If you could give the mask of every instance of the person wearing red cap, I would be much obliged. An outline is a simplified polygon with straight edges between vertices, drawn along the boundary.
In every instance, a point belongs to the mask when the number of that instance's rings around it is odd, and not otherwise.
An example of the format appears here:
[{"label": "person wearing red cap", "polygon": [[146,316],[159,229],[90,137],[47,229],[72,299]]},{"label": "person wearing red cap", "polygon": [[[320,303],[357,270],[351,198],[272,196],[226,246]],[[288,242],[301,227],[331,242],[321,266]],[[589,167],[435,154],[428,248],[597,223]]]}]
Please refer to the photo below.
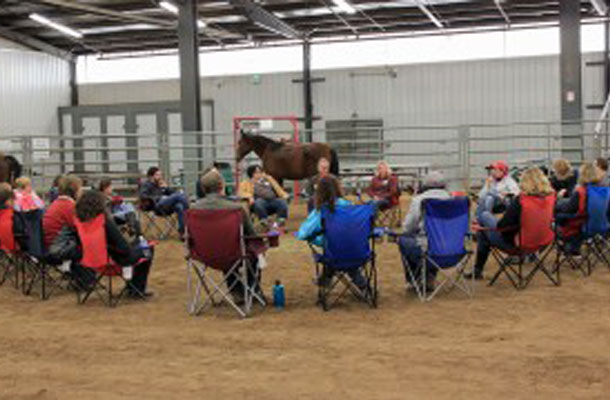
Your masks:
[{"label": "person wearing red cap", "polygon": [[518,184],[509,174],[509,169],[508,165],[505,161],[499,160],[493,162],[486,167],[489,171],[489,175],[479,194],[479,199],[477,207],[477,219],[483,212],[488,211],[492,212],[498,210],[504,210],[511,198],[517,196],[520,192]]}]

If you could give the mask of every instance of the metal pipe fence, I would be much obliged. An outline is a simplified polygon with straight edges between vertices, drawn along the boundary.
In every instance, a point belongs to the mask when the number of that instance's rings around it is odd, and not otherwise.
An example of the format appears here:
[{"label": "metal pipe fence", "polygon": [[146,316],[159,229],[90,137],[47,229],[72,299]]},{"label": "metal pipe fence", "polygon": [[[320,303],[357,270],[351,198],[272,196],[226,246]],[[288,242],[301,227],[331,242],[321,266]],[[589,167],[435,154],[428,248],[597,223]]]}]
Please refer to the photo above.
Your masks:
[{"label": "metal pipe fence", "polygon": [[[479,124],[452,126],[401,126],[378,128],[358,128],[355,137],[349,140],[331,140],[330,144],[340,149],[339,156],[342,171],[348,175],[357,171],[370,170],[381,158],[400,169],[441,170],[456,189],[470,188],[485,177],[484,166],[496,159],[504,159],[517,168],[532,164],[550,164],[554,158],[565,157],[578,164],[582,160],[609,155],[608,120],[603,120],[606,130],[600,133],[594,129],[598,121],[578,121],[580,135],[566,134],[563,128],[567,124],[574,125],[574,121],[530,122],[506,124]],[[23,164],[25,174],[31,176],[37,189],[44,190],[50,187],[55,175],[72,172],[85,176],[92,183],[102,177],[110,177],[120,189],[135,189],[138,178],[144,175],[150,166],[159,166],[170,182],[192,193],[199,173],[213,162],[226,163],[233,171],[235,165],[233,131],[221,132],[204,132],[158,133],[84,135],[37,135],[3,136],[0,140],[0,148],[7,154],[12,154]],[[320,129],[311,131],[314,141],[326,142],[334,131]],[[357,134],[368,130],[380,133],[381,140],[359,139]],[[290,137],[291,131],[258,131],[264,135]],[[245,164],[259,162],[254,154],[246,157]],[[301,130],[302,140],[308,134]]]}]

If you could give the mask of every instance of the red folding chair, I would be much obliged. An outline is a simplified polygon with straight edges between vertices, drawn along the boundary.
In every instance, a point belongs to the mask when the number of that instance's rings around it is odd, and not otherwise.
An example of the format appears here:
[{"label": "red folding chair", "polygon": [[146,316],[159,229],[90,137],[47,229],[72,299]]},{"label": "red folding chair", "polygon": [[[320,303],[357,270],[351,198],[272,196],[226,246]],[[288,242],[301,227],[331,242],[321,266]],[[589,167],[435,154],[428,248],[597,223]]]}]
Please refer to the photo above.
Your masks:
[{"label": "red folding chair", "polygon": [[[121,299],[129,290],[145,301],[146,297],[131,281],[134,274],[134,268],[138,268],[146,259],[139,260],[134,266],[121,266],[115,263],[110,257],[107,246],[105,224],[105,214],[101,214],[92,220],[83,223],[75,217],[75,224],[81,244],[82,252],[81,264],[83,268],[91,273],[93,278],[90,285],[77,292],[77,299],[79,304],[84,304],[90,297],[92,293],[96,293],[106,306],[113,307],[117,305]],[[116,294],[113,289],[113,282],[115,278],[123,281],[124,287]],[[103,283],[105,277],[107,283]]]},{"label": "red folding chair", "polygon": [[[192,315],[198,315],[213,306],[218,306],[224,302],[228,303],[242,318],[250,315],[254,299],[264,306],[266,303],[259,286],[260,275],[258,269],[253,267],[243,231],[241,209],[220,209],[218,210],[190,210],[186,211],[187,253],[187,276],[188,312]],[[239,290],[240,284],[243,289],[240,293],[243,297],[243,304],[238,304],[231,296],[232,291]],[[222,273],[221,279],[212,277],[212,271],[218,271]],[[252,238],[262,242],[262,238]]]},{"label": "red folding chair", "polygon": [[[520,195],[521,212],[519,233],[515,236],[515,247],[508,249],[500,249],[492,246],[491,253],[499,265],[499,269],[489,282],[491,287],[503,273],[517,290],[526,287],[537,273],[542,272],[555,285],[561,284],[555,267],[549,270],[545,265],[545,261],[550,252],[555,236],[553,228],[553,220],[555,201],[555,195],[541,196],[534,196]],[[533,268],[525,275],[524,266],[529,262],[533,262]],[[473,230],[484,231],[488,229],[475,226]]]},{"label": "red folding chair", "polygon": [[11,208],[0,209],[0,286],[8,281],[12,282],[17,290],[20,286],[22,275],[22,265],[17,255],[19,248],[14,236],[13,225],[14,210]]}]

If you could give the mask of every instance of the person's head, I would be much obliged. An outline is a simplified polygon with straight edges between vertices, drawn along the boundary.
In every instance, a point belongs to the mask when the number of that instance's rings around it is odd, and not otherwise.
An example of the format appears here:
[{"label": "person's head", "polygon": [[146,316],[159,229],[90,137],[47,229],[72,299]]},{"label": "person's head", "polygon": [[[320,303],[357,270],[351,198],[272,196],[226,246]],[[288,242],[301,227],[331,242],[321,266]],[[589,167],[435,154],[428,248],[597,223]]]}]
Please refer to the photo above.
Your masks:
[{"label": "person's head", "polygon": [[447,183],[446,185],[446,180],[442,172],[438,171],[431,171],[425,175],[422,182],[423,190],[438,189],[446,189]]},{"label": "person's head", "polygon": [[111,196],[113,190],[112,186],[112,182],[109,178],[105,178],[100,181],[98,188],[100,192],[107,196]]},{"label": "person's head", "polygon": [[595,162],[596,167],[598,168],[605,173],[607,173],[608,169],[608,160],[605,158],[599,157],[601,158],[597,158]]},{"label": "person's head", "polygon": [[391,173],[391,169],[387,163],[387,162],[382,160],[377,163],[376,172],[377,177],[381,179],[387,179],[390,177]]},{"label": "person's head", "polygon": [[319,176],[322,177],[329,175],[330,171],[330,163],[328,159],[323,157],[318,160],[317,169]]},{"label": "person's head", "polygon": [[13,203],[12,205],[14,194],[12,188],[9,183],[3,182],[1,183],[0,184],[0,207],[12,207]]},{"label": "person's head", "polygon": [[158,183],[162,181],[162,173],[161,171],[158,167],[154,166],[148,169],[147,174],[147,178],[154,183]]},{"label": "person's head", "polygon": [[565,159],[555,159],[552,164],[552,168],[555,175],[558,179],[563,180],[573,175],[573,169],[569,161]]},{"label": "person's head", "polygon": [[591,162],[584,162],[581,166],[579,172],[579,185],[593,184],[597,184],[602,179],[603,175],[601,171]]},{"label": "person's head", "polygon": [[488,165],[485,169],[488,169],[491,176],[493,178],[496,180],[500,180],[504,178],[508,174],[509,170],[508,164],[504,161],[500,160],[497,160]]},{"label": "person's head", "polygon": [[58,175],[54,178],[53,182],[52,187],[57,188],[59,184],[59,182],[63,176],[64,175]]},{"label": "person's head", "polygon": [[212,194],[223,194],[225,189],[225,183],[223,178],[219,171],[214,168],[202,176],[200,180],[201,188],[205,195]]},{"label": "person's head", "polygon": [[519,184],[521,192],[527,195],[538,196],[545,196],[553,193],[553,189],[548,179],[539,167],[531,167],[522,173]]},{"label": "person's head", "polygon": [[74,175],[66,175],[61,178],[58,183],[58,194],[61,196],[66,196],[70,197],[75,200],[77,200],[80,194],[82,187],[82,180],[78,177]]},{"label": "person's head", "polygon": [[248,167],[247,171],[247,175],[250,179],[255,181],[259,180],[262,176],[263,172],[262,168],[258,165],[253,165]]},{"label": "person's head", "polygon": [[32,189],[31,182],[30,178],[26,177],[19,177],[14,181],[15,189],[25,191],[29,191]]},{"label": "person's head", "polygon": [[76,203],[75,209],[77,218],[82,222],[86,222],[92,220],[106,211],[106,197],[100,191],[94,190],[85,190]]},{"label": "person's head", "polygon": [[340,182],[335,178],[330,176],[326,176],[321,178],[318,183],[316,188],[315,197],[315,205],[316,209],[320,209],[324,206],[328,206],[332,213],[334,209],[335,203],[337,198],[342,197],[342,192]]}]

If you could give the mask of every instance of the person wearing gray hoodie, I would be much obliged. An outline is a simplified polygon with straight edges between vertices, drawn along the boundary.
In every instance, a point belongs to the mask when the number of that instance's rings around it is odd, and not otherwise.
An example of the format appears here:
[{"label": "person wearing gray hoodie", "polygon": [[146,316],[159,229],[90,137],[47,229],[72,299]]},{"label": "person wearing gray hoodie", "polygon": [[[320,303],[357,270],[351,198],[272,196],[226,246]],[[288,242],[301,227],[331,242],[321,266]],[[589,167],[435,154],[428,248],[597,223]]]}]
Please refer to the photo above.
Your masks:
[{"label": "person wearing gray hoodie", "polygon": [[[446,190],[446,181],[442,173],[438,171],[432,171],[424,177],[422,191],[411,200],[410,207],[403,224],[404,233],[398,238],[399,248],[401,252],[402,256],[406,282],[413,288],[419,288],[422,284],[422,274],[424,250],[426,243],[426,234],[424,230],[422,204],[425,199],[447,199],[451,198],[451,194]],[[434,290],[434,281],[436,277],[437,270],[432,268],[427,271],[426,282],[426,291],[430,292]]]}]

